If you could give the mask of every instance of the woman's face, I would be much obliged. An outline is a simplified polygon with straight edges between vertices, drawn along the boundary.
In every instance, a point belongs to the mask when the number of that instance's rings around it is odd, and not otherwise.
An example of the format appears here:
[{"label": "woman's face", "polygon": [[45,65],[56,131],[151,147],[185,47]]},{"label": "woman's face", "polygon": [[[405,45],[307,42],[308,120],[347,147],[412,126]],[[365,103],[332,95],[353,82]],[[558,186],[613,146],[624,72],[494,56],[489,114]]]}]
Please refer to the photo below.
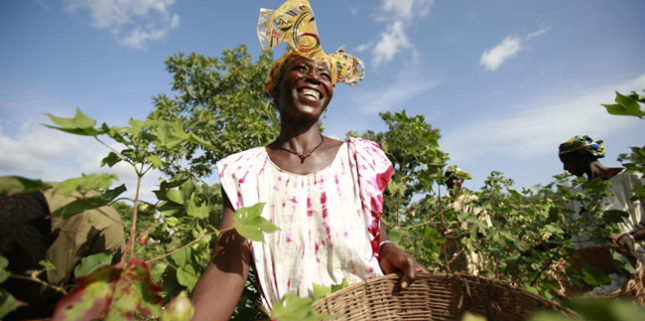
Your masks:
[{"label": "woman's face", "polygon": [[286,66],[283,75],[275,90],[274,97],[283,116],[292,119],[299,119],[303,117],[309,119],[318,119],[329,103],[333,95],[334,86],[331,80],[331,72],[325,63],[314,60],[304,57],[298,57]]},{"label": "woman's face", "polygon": [[581,177],[585,173],[586,173],[589,167],[589,161],[585,155],[581,154],[576,151],[562,154],[558,155],[563,165],[563,169],[568,172],[576,176]]}]

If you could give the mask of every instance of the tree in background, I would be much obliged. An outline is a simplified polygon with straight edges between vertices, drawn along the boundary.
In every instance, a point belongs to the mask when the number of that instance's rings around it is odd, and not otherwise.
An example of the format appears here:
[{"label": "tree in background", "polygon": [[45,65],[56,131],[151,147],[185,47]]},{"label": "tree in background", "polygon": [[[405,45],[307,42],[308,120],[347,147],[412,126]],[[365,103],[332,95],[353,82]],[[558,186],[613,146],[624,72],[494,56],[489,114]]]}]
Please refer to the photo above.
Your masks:
[{"label": "tree in background", "polygon": [[182,153],[171,151],[165,154],[166,158],[173,161],[171,166],[162,169],[167,174],[174,174],[183,166],[181,160],[187,161],[189,171],[201,177],[212,174],[215,162],[228,155],[254,147],[268,144],[278,131],[278,121],[277,110],[271,105],[269,95],[263,91],[264,81],[273,61],[271,53],[267,52],[261,54],[255,64],[243,44],[233,49],[224,50],[221,58],[209,57],[194,53],[186,55],[180,52],[170,57],[165,61],[167,70],[173,75],[172,89],[176,94],[173,98],[163,93],[154,98],[154,109],[148,117],[179,122],[184,124],[186,132],[194,134],[211,144],[216,149],[206,149],[197,144],[189,143]]}]

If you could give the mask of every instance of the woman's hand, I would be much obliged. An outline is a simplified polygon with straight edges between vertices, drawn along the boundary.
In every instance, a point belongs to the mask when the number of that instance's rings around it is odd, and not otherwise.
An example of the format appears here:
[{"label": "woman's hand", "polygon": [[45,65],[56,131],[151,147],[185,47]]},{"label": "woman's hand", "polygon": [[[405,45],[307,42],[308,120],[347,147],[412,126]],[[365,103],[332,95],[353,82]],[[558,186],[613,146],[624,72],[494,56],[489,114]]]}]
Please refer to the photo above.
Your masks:
[{"label": "woman's hand", "polygon": [[615,247],[616,251],[621,254],[628,258],[634,266],[636,262],[635,247],[634,240],[630,234],[626,233],[618,235],[611,232],[610,237]]},{"label": "woman's hand", "polygon": [[380,248],[379,263],[384,274],[397,273],[404,273],[401,282],[401,288],[404,289],[416,279],[416,273],[428,273],[427,269],[420,264],[411,256],[403,250],[398,248],[391,242],[385,242]]}]

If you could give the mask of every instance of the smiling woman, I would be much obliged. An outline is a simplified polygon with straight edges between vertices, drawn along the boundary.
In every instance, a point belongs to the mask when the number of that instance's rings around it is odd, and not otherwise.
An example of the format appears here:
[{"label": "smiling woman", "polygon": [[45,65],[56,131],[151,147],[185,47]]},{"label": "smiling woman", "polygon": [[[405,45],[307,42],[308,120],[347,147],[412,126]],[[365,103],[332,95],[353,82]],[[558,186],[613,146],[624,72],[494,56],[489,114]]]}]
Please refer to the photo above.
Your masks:
[{"label": "smiling woman", "polygon": [[[292,50],[274,64],[267,79],[265,89],[272,97],[280,113],[280,134],[272,143],[231,155],[217,163],[224,196],[224,210],[220,228],[224,230],[216,245],[212,259],[195,288],[192,297],[196,310],[194,320],[225,320],[233,313],[248,275],[249,265],[253,264],[261,292],[262,303],[268,309],[286,294],[292,293],[305,297],[312,297],[314,284],[330,287],[345,280],[352,283],[394,272],[403,272],[402,289],[415,280],[417,272],[427,271],[410,256],[387,240],[386,230],[380,221],[383,205],[383,192],[393,172],[392,165],[379,146],[370,141],[355,139],[341,141],[323,136],[320,131],[319,120],[332,98],[336,82],[357,83],[363,76],[362,63],[356,58],[343,52],[327,54],[321,49],[309,2],[288,0],[276,11],[265,10],[261,12],[259,32],[262,43],[273,47],[283,39],[289,40]],[[261,215],[281,229],[265,236],[265,242],[247,241],[232,228],[234,211],[260,202],[266,203]]]}]

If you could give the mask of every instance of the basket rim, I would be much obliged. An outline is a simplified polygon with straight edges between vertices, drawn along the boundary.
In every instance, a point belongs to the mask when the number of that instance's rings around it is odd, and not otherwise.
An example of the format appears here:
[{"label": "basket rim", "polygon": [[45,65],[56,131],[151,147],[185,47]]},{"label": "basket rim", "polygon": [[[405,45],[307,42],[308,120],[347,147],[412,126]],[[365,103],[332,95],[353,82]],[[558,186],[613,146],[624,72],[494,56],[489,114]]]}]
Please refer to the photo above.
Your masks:
[{"label": "basket rim", "polygon": [[[489,285],[498,286],[513,291],[531,298],[539,302],[545,307],[560,311],[566,314],[570,314],[575,315],[575,312],[556,301],[548,299],[512,285],[504,283],[500,280],[490,279],[465,273],[448,273],[444,272],[424,273],[418,273],[414,283],[425,280],[440,279],[455,279],[479,283],[486,283]],[[377,283],[392,282],[401,278],[403,274],[397,273],[392,273],[352,284],[335,292],[328,294],[314,301],[313,308],[321,308],[327,303],[363,287]],[[404,292],[405,288],[400,290]]]}]

